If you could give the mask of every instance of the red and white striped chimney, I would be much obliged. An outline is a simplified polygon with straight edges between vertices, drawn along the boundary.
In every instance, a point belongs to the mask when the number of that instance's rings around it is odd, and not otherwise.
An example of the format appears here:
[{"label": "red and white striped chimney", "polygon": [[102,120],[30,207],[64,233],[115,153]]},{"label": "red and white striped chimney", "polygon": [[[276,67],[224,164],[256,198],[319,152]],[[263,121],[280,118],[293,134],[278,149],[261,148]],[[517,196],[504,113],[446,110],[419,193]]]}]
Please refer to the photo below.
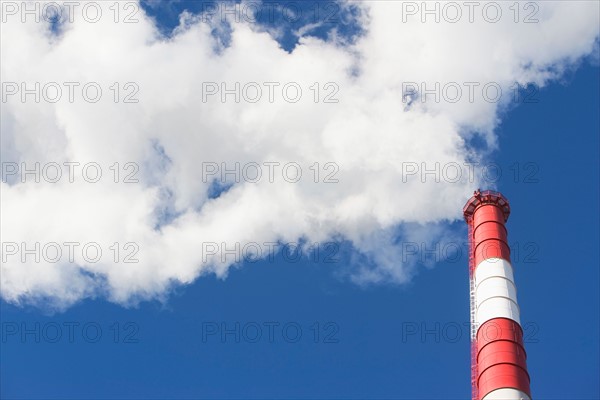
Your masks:
[{"label": "red and white striped chimney", "polygon": [[505,224],[510,214],[510,207],[507,199],[501,193],[490,191],[476,191],[462,210],[469,229],[470,255],[469,270],[471,294],[471,347],[472,396],[473,400],[531,400],[530,379],[527,371],[525,350],[523,343],[523,333],[520,323],[520,313],[518,305]]}]

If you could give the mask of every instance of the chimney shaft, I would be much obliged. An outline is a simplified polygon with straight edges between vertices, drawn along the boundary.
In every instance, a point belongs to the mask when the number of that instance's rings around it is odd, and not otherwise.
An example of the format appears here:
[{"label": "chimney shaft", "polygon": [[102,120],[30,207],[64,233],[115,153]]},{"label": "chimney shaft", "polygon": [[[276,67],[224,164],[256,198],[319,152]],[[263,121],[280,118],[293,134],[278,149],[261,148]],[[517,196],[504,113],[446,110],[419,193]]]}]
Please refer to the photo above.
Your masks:
[{"label": "chimney shaft", "polygon": [[471,294],[472,396],[474,400],[531,400],[530,379],[527,370],[522,328],[520,324],[520,311],[518,305],[505,224],[510,214],[510,207],[507,199],[499,192],[478,190],[462,209],[469,229],[470,259],[469,271]]}]

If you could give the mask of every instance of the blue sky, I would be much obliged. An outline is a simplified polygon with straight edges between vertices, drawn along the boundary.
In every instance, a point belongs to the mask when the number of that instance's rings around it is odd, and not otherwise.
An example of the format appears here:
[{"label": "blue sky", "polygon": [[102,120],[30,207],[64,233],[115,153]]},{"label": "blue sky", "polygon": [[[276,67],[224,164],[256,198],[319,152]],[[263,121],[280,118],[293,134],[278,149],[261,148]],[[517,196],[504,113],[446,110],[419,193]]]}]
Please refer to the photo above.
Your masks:
[{"label": "blue sky", "polygon": [[[275,263],[259,262],[233,271],[225,281],[206,277],[180,290],[165,306],[145,303],[136,309],[127,309],[101,301],[86,301],[61,314],[45,317],[36,309],[19,308],[3,302],[1,306],[3,327],[16,322],[19,333],[10,336],[5,332],[1,354],[3,398],[267,398],[466,398],[469,394],[469,333],[463,324],[468,322],[468,287],[466,262],[440,263],[430,270],[422,269],[409,288],[380,286],[363,289],[333,277],[334,264],[308,262],[288,263],[279,257]],[[556,84],[540,92],[538,104],[523,104],[512,111],[500,129],[501,149],[493,160],[502,165],[532,162],[539,166],[538,183],[515,182],[514,175],[501,180],[499,187],[509,199],[513,210],[508,226],[511,242],[520,244],[532,263],[514,262],[527,341],[528,361],[534,397],[541,399],[597,399],[599,391],[598,302],[598,110],[600,106],[598,67],[583,65],[564,85]],[[251,324],[238,344],[232,334],[222,343],[219,335],[208,335],[214,322],[241,327],[254,322],[262,326],[264,337],[255,344]],[[21,340],[21,324],[34,331],[36,322],[48,332],[37,344],[32,333]],[[293,344],[294,327],[289,328],[289,344],[280,329],[289,322],[301,325],[303,338]],[[103,331],[99,341],[94,344],[95,325],[89,328],[87,341],[80,329],[87,323],[98,323]],[[337,325],[336,343],[322,343],[324,334],[331,334],[336,328],[323,329],[329,321]],[[52,322],[61,325],[64,336],[56,343],[50,343],[54,336]],[[267,337],[269,322],[278,322],[272,344]],[[70,322],[76,323],[73,344],[67,337]],[[319,343],[314,343],[314,325],[321,323]],[[421,324],[439,335],[428,333],[422,341]],[[459,340],[455,324],[463,325]],[[120,331],[119,343],[114,343],[116,330]],[[127,333],[135,343],[124,343]],[[207,338],[203,342],[203,322]],[[456,229],[466,230],[457,222]]]},{"label": "blue sky", "polygon": [[[470,397],[470,378],[468,276],[466,252],[456,260],[440,260],[431,268],[417,262],[417,274],[408,285],[384,284],[362,287],[340,277],[341,264],[349,260],[342,243],[336,262],[325,262],[322,252],[317,261],[305,259],[292,263],[279,253],[273,261],[265,260],[233,267],[224,281],[207,275],[186,286],[176,287],[165,302],[151,301],[130,309],[101,299],[81,301],[63,312],[48,314],[35,307],[0,302],[2,330],[0,361],[0,397],[9,399],[232,398],[295,398],[463,399]],[[600,71],[597,63],[585,61],[573,72],[535,94],[537,102],[516,104],[505,116],[497,131],[499,147],[489,158],[502,167],[503,174],[495,186],[511,201],[512,213],[507,226],[511,244],[533,397],[537,399],[596,399],[600,397],[599,257]],[[452,231],[467,235],[463,221],[452,223]],[[169,17],[163,9],[158,15],[167,25]],[[223,328],[235,331],[239,323],[239,332],[222,335]],[[62,335],[54,340],[57,325]],[[261,337],[255,337],[256,327],[260,327]],[[69,337],[69,326],[73,326],[73,338]],[[294,46],[288,37],[284,45]]]}]

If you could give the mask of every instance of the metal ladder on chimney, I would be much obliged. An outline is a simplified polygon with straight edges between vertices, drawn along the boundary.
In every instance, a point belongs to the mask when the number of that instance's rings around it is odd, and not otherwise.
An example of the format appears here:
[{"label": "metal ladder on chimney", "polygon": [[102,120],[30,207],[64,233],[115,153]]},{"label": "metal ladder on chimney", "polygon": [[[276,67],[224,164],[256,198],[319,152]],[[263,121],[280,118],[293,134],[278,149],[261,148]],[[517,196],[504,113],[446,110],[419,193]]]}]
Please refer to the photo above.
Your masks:
[{"label": "metal ladder on chimney", "polygon": [[471,349],[471,374],[472,396],[472,400],[478,400],[478,392],[477,377],[478,373],[477,366],[477,330],[475,314],[476,314],[475,281],[474,273],[475,269],[473,226],[473,221],[471,217],[467,222],[469,243],[469,273],[470,295],[470,327]]}]

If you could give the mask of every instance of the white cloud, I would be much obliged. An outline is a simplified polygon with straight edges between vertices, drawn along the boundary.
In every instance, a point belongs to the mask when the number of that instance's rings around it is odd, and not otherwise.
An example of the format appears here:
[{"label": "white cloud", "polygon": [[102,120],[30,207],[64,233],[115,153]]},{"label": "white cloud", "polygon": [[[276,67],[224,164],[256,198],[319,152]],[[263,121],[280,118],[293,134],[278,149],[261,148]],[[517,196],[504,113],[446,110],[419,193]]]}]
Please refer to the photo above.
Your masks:
[{"label": "white cloud", "polygon": [[[402,2],[360,2],[363,35],[350,45],[334,31],[327,40],[304,36],[292,52],[284,51],[270,32],[281,31],[232,20],[222,31],[231,36],[227,47],[214,36],[214,25],[186,13],[172,37],[162,38],[152,20],[138,13],[139,24],[114,23],[107,7],[100,22],[90,24],[76,11],[74,23],[66,23],[57,37],[42,23],[20,23],[17,15],[2,23],[2,82],[42,82],[97,82],[103,89],[102,100],[93,104],[82,100],[79,86],[74,103],[66,100],[66,88],[58,103],[22,101],[17,94],[2,104],[2,163],[96,162],[102,167],[103,179],[91,185],[76,174],[74,184],[63,178],[57,183],[15,182],[13,177],[2,183],[2,243],[98,243],[104,252],[100,262],[90,263],[76,250],[74,262],[35,262],[31,255],[22,263],[18,255],[8,255],[0,270],[2,297],[12,303],[47,302],[60,309],[88,296],[102,296],[123,304],[164,296],[172,285],[189,283],[206,272],[225,277],[231,262],[220,262],[220,254],[206,258],[201,243],[291,242],[304,238],[311,242],[345,238],[370,261],[351,271],[354,282],[408,282],[414,271],[414,264],[399,262],[394,236],[435,241],[448,237],[440,223],[460,218],[461,206],[480,181],[437,182],[407,176],[406,163],[463,163],[483,156],[467,145],[466,138],[481,134],[492,149],[496,144],[494,131],[515,83],[545,85],[598,47],[598,2],[538,2],[537,23],[515,23],[506,3],[499,23],[488,23],[476,11],[474,24],[464,16],[459,23],[421,23],[418,15],[402,20]],[[296,184],[279,178],[271,184],[265,174],[259,183],[240,182],[217,198],[210,198],[211,183],[202,180],[202,162],[233,163],[296,162],[302,166],[303,178]],[[426,83],[428,88],[456,81],[465,91],[457,103],[414,100],[410,105],[402,101],[405,82]],[[223,104],[216,95],[203,102],[205,82],[259,83],[264,93],[259,103],[235,102],[230,94]],[[504,94],[498,103],[483,100],[479,88],[472,103],[463,82],[497,83]],[[309,167],[316,162],[337,164],[337,183],[314,183]],[[123,181],[127,161],[139,165],[138,183],[114,183],[110,166],[119,161]],[[111,244],[120,243],[120,259],[130,251],[121,247],[130,242],[139,245],[138,263],[114,263]],[[113,103],[112,83],[120,82],[120,99],[137,86],[123,87],[129,81],[140,87],[135,104]],[[283,100],[280,87],[294,81],[304,90],[297,104]],[[272,104],[264,82],[279,82]],[[324,103],[322,99],[337,88],[338,103]],[[310,87],[318,81],[320,102],[315,103]]]}]

